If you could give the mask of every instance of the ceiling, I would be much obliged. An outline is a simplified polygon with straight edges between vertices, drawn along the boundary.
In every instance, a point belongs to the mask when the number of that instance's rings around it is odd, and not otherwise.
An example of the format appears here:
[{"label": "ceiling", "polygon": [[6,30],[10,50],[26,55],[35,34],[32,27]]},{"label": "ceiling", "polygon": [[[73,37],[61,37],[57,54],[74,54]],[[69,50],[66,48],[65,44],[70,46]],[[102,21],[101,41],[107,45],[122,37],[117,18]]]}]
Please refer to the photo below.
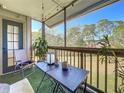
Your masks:
[{"label": "ceiling", "polygon": [[63,9],[66,8],[66,15],[67,19],[70,19],[75,17],[79,15],[83,15],[94,10],[98,9],[114,2],[119,1],[117,0],[0,0],[0,6],[1,4],[3,8],[10,11],[18,13],[23,15],[30,16],[30,17],[40,21],[45,21],[46,25],[49,25],[47,26],[51,27],[59,23],[63,22],[64,18],[64,14]]}]

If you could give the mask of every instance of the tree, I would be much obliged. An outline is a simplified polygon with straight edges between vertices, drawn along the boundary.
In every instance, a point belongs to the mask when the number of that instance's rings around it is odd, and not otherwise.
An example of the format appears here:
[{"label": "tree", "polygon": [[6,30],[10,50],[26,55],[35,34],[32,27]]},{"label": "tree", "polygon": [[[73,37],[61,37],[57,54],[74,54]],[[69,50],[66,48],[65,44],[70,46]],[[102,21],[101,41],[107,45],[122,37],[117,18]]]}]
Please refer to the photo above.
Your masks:
[{"label": "tree", "polygon": [[[80,45],[78,41],[80,37],[81,33],[80,31],[80,27],[78,25],[77,27],[73,27],[68,30],[67,33],[67,42],[68,46],[79,46]],[[80,40],[80,42],[81,42],[81,41]]]},{"label": "tree", "polygon": [[94,40],[94,38],[96,35],[95,31],[96,27],[95,24],[91,24],[89,25],[84,25],[83,32],[82,33],[86,40]]},{"label": "tree", "polygon": [[102,37],[106,35],[110,36],[111,35],[113,30],[115,26],[114,22],[110,21],[107,19],[103,19],[99,21],[98,20],[97,27],[97,35],[100,40],[101,38]]},{"label": "tree", "polygon": [[96,35],[95,28],[96,30],[96,28],[95,24],[92,24],[88,25],[84,25],[83,32],[82,30],[82,35],[86,43],[89,45],[91,41],[92,42],[93,40],[93,43]]},{"label": "tree", "polygon": [[58,30],[54,29],[47,28],[46,31],[45,35],[47,36],[45,37],[47,41],[49,46],[63,46],[64,45],[63,40],[63,34],[58,33]]},{"label": "tree", "polygon": [[34,42],[37,38],[38,37],[42,37],[42,32],[40,28],[38,31],[33,31],[32,34],[32,43],[34,43]]},{"label": "tree", "polygon": [[124,21],[115,21],[116,24],[117,22],[117,27],[113,29],[113,32],[111,38],[110,38],[112,43],[114,47],[123,48],[124,46]]}]

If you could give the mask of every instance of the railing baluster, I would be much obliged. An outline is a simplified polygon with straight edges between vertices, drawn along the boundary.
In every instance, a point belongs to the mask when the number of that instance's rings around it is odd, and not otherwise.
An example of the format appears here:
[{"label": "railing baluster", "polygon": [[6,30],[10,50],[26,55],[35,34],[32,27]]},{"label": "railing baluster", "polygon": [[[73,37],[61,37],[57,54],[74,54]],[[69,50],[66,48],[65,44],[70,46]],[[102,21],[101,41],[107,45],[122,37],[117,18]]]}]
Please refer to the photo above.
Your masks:
[{"label": "railing baluster", "polygon": [[66,52],[67,54],[66,53],[67,61],[68,63],[68,51]]},{"label": "railing baluster", "polygon": [[80,67],[79,60],[79,51],[78,54],[78,67]]},{"label": "railing baluster", "polygon": [[55,59],[56,59],[58,55],[57,56],[57,51],[58,50],[54,49],[55,53]]},{"label": "railing baluster", "polygon": [[58,53],[58,58],[60,61],[60,50],[58,50],[59,54]]},{"label": "railing baluster", "polygon": [[105,55],[105,92],[107,92],[107,55]]},{"label": "railing baluster", "polygon": [[65,60],[65,49],[64,51],[64,62]]},{"label": "railing baluster", "polygon": [[36,59],[35,56],[36,58],[35,53],[35,49],[33,54],[34,58],[34,61],[36,61]]},{"label": "railing baluster", "polygon": [[74,53],[74,59],[73,63],[74,61],[74,67],[76,65],[75,62],[75,51]]},{"label": "railing baluster", "polygon": [[83,54],[82,51],[80,55],[81,61],[81,68],[84,68],[83,64],[84,62],[83,58]]},{"label": "railing baluster", "polygon": [[72,65],[71,62],[72,64],[71,55],[71,50],[70,53],[70,65]]},{"label": "railing baluster", "polygon": [[62,49],[61,52],[61,63],[63,61],[62,58]]},{"label": "railing baluster", "polygon": [[92,54],[90,52],[90,83],[92,86]]},{"label": "railing baluster", "polygon": [[86,70],[86,54],[84,54],[84,67]]},{"label": "railing baluster", "polygon": [[99,55],[97,53],[97,88],[99,88]]},{"label": "railing baluster", "polygon": [[115,62],[115,82],[114,87],[115,91],[114,89],[115,93],[117,93],[117,89],[118,81],[118,70],[117,72],[118,66],[118,62],[116,57]]}]

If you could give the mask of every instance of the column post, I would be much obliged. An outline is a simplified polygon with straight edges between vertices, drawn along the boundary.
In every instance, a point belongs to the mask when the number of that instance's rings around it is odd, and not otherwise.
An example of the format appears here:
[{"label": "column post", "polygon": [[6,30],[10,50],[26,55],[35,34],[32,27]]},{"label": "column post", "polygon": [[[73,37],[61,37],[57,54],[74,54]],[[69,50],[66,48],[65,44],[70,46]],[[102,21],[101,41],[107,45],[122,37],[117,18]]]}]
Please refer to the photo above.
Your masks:
[{"label": "column post", "polygon": [[67,29],[67,25],[66,14],[66,8],[64,8],[64,47],[66,47],[66,35],[67,37],[66,33]]},{"label": "column post", "polygon": [[45,39],[45,22],[43,20],[42,25],[42,39],[46,40]]}]

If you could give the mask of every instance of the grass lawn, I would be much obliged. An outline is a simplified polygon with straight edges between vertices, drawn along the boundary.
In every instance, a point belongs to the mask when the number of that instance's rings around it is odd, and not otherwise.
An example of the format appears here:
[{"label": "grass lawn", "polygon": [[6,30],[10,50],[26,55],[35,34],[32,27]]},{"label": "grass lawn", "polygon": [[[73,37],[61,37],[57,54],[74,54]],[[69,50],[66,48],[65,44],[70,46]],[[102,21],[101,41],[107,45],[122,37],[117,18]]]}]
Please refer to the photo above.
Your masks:
[{"label": "grass lawn", "polygon": [[[29,81],[31,84],[31,85],[36,92],[36,90],[39,84],[41,79],[42,79],[43,75],[43,71],[42,73],[39,69],[36,68],[36,71],[34,73],[27,77]],[[9,75],[0,76],[0,83],[4,83],[13,84],[13,83],[18,81],[22,79],[23,79],[20,72],[16,72],[18,73],[7,74]],[[54,89],[54,83],[53,85],[47,77],[44,77],[47,79],[44,80],[38,93],[52,93],[53,87]],[[33,70],[29,69],[25,71],[25,75],[29,74],[29,73]],[[83,93],[81,89],[79,89],[78,88],[77,93]],[[68,91],[64,89],[66,92],[62,92],[65,93],[71,93],[69,92]],[[51,89],[50,87],[51,85]]]}]

